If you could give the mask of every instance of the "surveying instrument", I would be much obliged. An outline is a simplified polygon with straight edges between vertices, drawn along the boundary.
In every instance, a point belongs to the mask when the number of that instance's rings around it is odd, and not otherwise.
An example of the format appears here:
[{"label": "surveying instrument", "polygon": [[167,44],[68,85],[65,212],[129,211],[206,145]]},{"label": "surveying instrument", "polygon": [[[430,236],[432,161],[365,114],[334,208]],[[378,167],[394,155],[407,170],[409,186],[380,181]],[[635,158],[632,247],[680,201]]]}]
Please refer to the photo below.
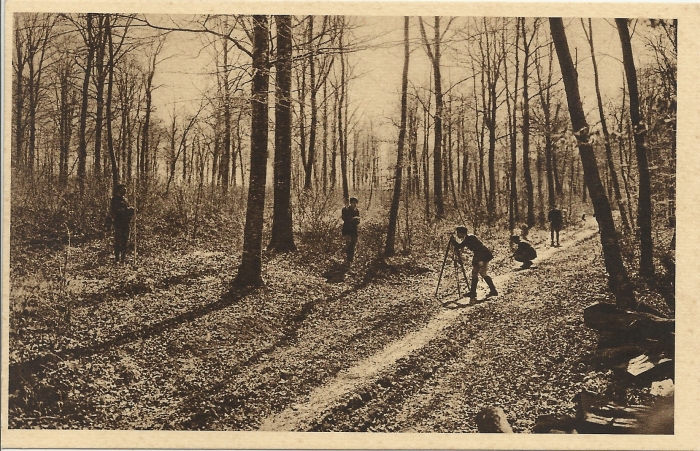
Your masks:
[{"label": "surveying instrument", "polygon": [[458,294],[460,298],[462,298],[460,284],[460,273],[458,266],[461,268],[461,273],[464,279],[468,292],[471,290],[461,253],[453,244],[454,233],[448,242],[443,261],[437,285],[435,294],[437,297],[439,290],[441,281],[448,258],[451,254]]}]

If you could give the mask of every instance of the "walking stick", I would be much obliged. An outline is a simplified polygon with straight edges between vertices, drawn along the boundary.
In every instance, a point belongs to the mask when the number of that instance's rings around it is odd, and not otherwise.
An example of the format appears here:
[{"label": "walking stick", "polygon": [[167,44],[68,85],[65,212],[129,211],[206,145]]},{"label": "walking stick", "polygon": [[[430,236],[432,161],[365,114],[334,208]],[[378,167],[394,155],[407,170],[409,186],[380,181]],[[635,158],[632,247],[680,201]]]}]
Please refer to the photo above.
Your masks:
[{"label": "walking stick", "polygon": [[437,285],[435,294],[437,297],[439,289],[447,258],[449,258],[448,257],[451,246],[451,242],[448,242],[448,244],[443,261]]}]

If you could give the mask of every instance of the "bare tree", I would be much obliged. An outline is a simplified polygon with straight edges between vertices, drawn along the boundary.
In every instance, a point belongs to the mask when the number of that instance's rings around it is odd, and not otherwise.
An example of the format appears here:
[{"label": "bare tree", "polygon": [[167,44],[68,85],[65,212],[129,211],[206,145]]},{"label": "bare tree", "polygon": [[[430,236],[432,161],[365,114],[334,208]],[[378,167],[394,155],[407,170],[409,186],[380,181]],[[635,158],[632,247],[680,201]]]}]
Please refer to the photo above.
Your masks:
[{"label": "bare tree", "polygon": [[402,76],[401,105],[401,116],[397,148],[397,160],[395,170],[395,175],[393,196],[389,216],[389,222],[384,255],[388,257],[395,253],[394,246],[397,222],[401,193],[402,173],[404,148],[406,133],[408,76],[410,49],[409,44],[409,16],[404,17],[404,63]]},{"label": "bare tree", "polygon": [[257,15],[253,17],[253,40],[252,63],[253,77],[251,99],[251,115],[250,175],[242,260],[233,284],[237,286],[257,286],[262,285],[262,236],[264,212],[266,178],[267,170],[268,110],[269,66],[269,28],[267,16]]},{"label": "bare tree", "polygon": [[[154,90],[158,87],[153,85],[153,81],[158,62],[158,57],[162,50],[165,42],[165,38],[156,38],[148,54],[148,65],[144,74],[143,78],[145,97],[145,109],[143,123],[141,130],[141,144],[139,162],[139,175],[141,180],[148,183],[152,170],[152,166],[155,161],[155,156],[150,153],[151,149],[149,140],[151,132],[151,115],[153,111],[152,96]],[[157,145],[152,147],[157,150]]]},{"label": "bare tree", "polygon": [[86,173],[87,147],[87,138],[86,134],[87,126],[88,101],[89,85],[94,56],[93,16],[93,14],[88,13],[85,17],[85,29],[80,29],[87,51],[85,62],[84,76],[82,90],[82,99],[80,117],[79,139],[78,160],[78,169],[77,171],[79,187],[81,195],[84,194]]},{"label": "bare tree", "polygon": [[639,177],[638,223],[640,231],[640,274],[650,278],[654,273],[652,229],[652,211],[650,179],[645,142],[647,127],[641,117],[639,109],[639,92],[637,82],[637,74],[634,62],[628,25],[628,19],[621,18],[615,19],[622,47],[623,60],[629,93],[629,109],[633,130]]},{"label": "bare tree", "polygon": [[269,249],[285,252],[297,250],[294,242],[291,203],[291,168],[292,158],[291,154],[292,134],[291,119],[292,23],[292,16],[275,15],[277,34],[277,52],[275,64],[276,72],[275,134],[274,177],[274,199],[272,233]]},{"label": "bare tree", "polygon": [[[434,200],[436,208],[436,219],[440,220],[445,217],[442,182],[442,126],[443,104],[442,79],[440,70],[441,48],[441,42],[444,35],[440,29],[440,17],[435,15],[434,22],[434,35],[432,43],[428,40],[422,18],[419,18],[420,30],[424,46],[433,67],[435,104],[434,125],[433,167],[434,179]],[[449,23],[445,31],[449,28]]]},{"label": "bare tree", "polygon": [[532,33],[528,38],[526,31],[526,19],[522,17],[521,24],[521,30],[523,38],[523,82],[522,125],[523,168],[527,200],[527,224],[531,227],[535,224],[534,205],[534,187],[532,179],[530,161],[530,112],[529,103],[530,99],[529,92],[529,73],[531,50],[532,43],[538,32],[539,24],[539,18],[534,18]]}]

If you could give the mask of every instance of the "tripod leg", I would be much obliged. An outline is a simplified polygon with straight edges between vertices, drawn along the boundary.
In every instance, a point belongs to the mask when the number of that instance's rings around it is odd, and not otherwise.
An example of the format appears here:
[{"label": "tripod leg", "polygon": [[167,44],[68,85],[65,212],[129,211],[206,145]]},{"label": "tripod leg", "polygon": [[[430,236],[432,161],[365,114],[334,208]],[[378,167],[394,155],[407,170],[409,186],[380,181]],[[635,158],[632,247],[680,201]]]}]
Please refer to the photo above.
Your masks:
[{"label": "tripod leg", "polygon": [[435,294],[437,297],[438,293],[440,284],[443,274],[445,266],[449,253],[451,245],[452,244],[448,242],[448,244],[443,261],[438,281]]},{"label": "tripod leg", "polygon": [[458,253],[459,263],[461,267],[462,272],[465,279],[465,282],[469,291],[471,291],[471,287],[465,270],[464,263],[462,258],[461,253]]},{"label": "tripod leg", "polygon": [[456,253],[456,249],[453,253],[453,265],[457,287],[458,295],[460,299],[461,297],[461,291],[460,286],[459,275],[457,267],[457,259],[455,255]]}]

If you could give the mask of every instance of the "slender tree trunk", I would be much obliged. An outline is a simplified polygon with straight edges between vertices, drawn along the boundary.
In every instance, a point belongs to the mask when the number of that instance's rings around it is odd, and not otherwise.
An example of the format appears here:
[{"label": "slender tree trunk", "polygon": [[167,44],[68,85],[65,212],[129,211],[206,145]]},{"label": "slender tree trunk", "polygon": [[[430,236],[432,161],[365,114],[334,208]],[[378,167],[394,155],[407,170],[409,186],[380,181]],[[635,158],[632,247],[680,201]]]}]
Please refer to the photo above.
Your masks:
[{"label": "slender tree trunk", "polygon": [[328,116],[328,107],[327,84],[327,79],[324,79],[323,84],[323,112],[322,123],[323,128],[322,151],[323,155],[322,168],[322,185],[323,193],[327,193],[328,187]]},{"label": "slender tree trunk", "polygon": [[442,186],[441,153],[442,155],[442,126],[443,104],[442,81],[440,70],[440,43],[441,39],[440,32],[440,17],[435,15],[435,23],[434,30],[435,34],[434,45],[434,55],[433,64],[435,84],[435,100],[436,102],[434,124],[434,175],[434,191],[436,210],[436,219],[443,219],[445,215],[444,210],[444,204]]},{"label": "slender tree trunk", "polygon": [[615,230],[611,209],[599,176],[596,160],[589,138],[589,130],[580,98],[577,79],[577,73],[570,54],[562,18],[549,18],[550,28],[557,53],[565,88],[573,130],[577,140],[585,177],[599,226],[606,269],[609,275],[609,288],[616,298],[617,305],[624,309],[637,307],[636,301],[630,281],[622,259],[617,234]]},{"label": "slender tree trunk", "polygon": [[[519,23],[525,18],[517,18],[516,25],[515,60],[515,85],[513,95],[513,104],[512,113],[509,105],[508,110],[512,117],[510,131],[510,152],[511,156],[510,167],[510,188],[509,211],[509,229],[514,231],[516,222],[519,221],[517,190],[517,113],[518,95],[519,67],[519,52],[518,47],[520,34]],[[507,58],[504,62],[504,68],[507,84]]]},{"label": "slender tree trunk", "polygon": [[112,169],[112,181],[114,187],[118,184],[120,178],[114,146],[112,128],[112,104],[113,90],[114,68],[114,52],[113,39],[111,29],[111,16],[107,13],[105,20],[105,33],[107,33],[109,57],[107,70],[108,70],[106,109],[107,145]]},{"label": "slender tree trunk", "polygon": [[639,108],[639,98],[636,69],[634,63],[627,18],[615,19],[622,47],[623,59],[629,92],[629,99],[630,115],[633,129],[639,177],[639,188],[638,223],[640,231],[640,252],[640,275],[651,278],[654,274],[652,228],[652,209],[650,179],[645,142],[647,128],[640,115]]},{"label": "slender tree trunk", "polygon": [[[347,132],[343,116],[343,112],[346,99],[346,72],[345,57],[343,49],[343,40],[344,22],[341,23],[339,42],[339,54],[341,65],[341,78],[339,87],[340,91],[337,115],[338,125],[338,132],[340,156],[343,197],[346,205],[349,203],[349,191],[347,171]],[[344,17],[340,20],[344,21]]]},{"label": "slender tree trunk", "polygon": [[523,167],[523,173],[525,181],[525,186],[527,194],[527,224],[530,228],[535,225],[534,202],[534,187],[531,173],[530,160],[530,122],[529,99],[529,61],[530,53],[529,46],[530,42],[526,37],[525,18],[523,18],[521,24],[521,28],[523,36],[524,55],[523,70],[523,94],[522,117],[523,123],[522,127]]},{"label": "slender tree trunk", "polygon": [[230,89],[228,57],[228,39],[222,39],[223,65],[224,63],[223,72],[223,119],[224,123],[223,146],[220,167],[223,192],[227,194],[230,183],[231,149],[231,104]]},{"label": "slender tree trunk", "polygon": [[23,119],[24,115],[24,68],[26,63],[23,48],[23,41],[21,37],[21,30],[16,14],[15,19],[15,47],[16,51],[15,82],[16,89],[15,94],[15,141],[14,170],[21,170],[23,161],[24,149],[24,123]]},{"label": "slender tree trunk", "polygon": [[236,277],[232,283],[236,286],[259,286],[263,284],[262,275],[262,240],[267,166],[268,118],[269,56],[268,51],[269,43],[268,16],[256,15],[253,19],[253,50],[252,65],[253,73],[251,103],[251,114],[250,179],[248,196],[242,260]]},{"label": "slender tree trunk", "polygon": [[309,55],[310,85],[311,117],[310,122],[308,155],[307,160],[304,166],[305,173],[304,190],[311,190],[312,171],[315,163],[315,151],[316,131],[318,119],[317,104],[317,93],[318,89],[316,85],[315,51],[315,46],[313,39],[314,15],[309,15],[309,44],[311,48]]},{"label": "slender tree trunk", "polygon": [[77,171],[79,187],[81,196],[84,195],[85,187],[87,152],[87,135],[86,137],[87,121],[88,100],[90,76],[92,71],[94,48],[92,42],[92,25],[93,15],[88,13],[86,17],[86,38],[87,50],[86,65],[82,89],[82,99],[80,120],[79,133],[79,142]]},{"label": "slender tree trunk", "polygon": [[107,43],[106,38],[105,20],[108,20],[105,14],[98,14],[98,31],[96,37],[95,74],[96,102],[95,129],[95,138],[94,159],[93,163],[94,169],[94,177],[102,179],[102,169],[101,165],[102,159],[102,136],[104,121],[104,89],[106,74],[104,59],[105,59],[105,52]]},{"label": "slender tree trunk", "polygon": [[332,143],[331,154],[330,183],[331,191],[335,188],[337,177],[337,164],[338,142],[338,128],[337,117],[339,105],[338,99],[339,95],[338,88],[334,88],[333,102],[333,120],[331,133]]},{"label": "slender tree trunk", "polygon": [[292,17],[287,15],[277,15],[275,18],[277,31],[276,84],[275,129],[274,182],[274,196],[273,219],[271,239],[268,249],[284,252],[297,250],[293,238],[291,199],[291,169],[292,159],[291,155],[292,133],[291,125],[292,49]]},{"label": "slender tree trunk", "polygon": [[401,111],[401,120],[398,139],[397,160],[395,170],[395,176],[393,196],[389,216],[389,221],[388,230],[384,254],[387,258],[395,253],[394,245],[401,194],[402,170],[407,117],[407,98],[408,76],[410,49],[409,44],[409,16],[404,17],[404,62],[402,78]]}]

